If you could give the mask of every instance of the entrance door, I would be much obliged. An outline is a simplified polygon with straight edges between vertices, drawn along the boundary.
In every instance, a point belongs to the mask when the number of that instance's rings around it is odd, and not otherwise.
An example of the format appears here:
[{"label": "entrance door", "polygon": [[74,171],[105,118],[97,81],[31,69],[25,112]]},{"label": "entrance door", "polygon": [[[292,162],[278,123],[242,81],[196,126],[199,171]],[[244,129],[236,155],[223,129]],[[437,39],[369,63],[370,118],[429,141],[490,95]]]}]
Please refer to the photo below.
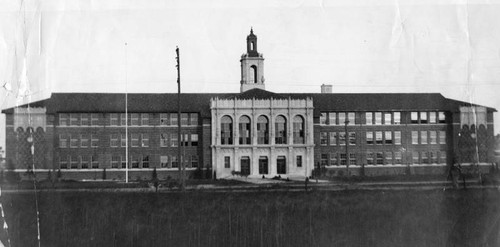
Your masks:
[{"label": "entrance door", "polygon": [[277,161],[277,173],[280,174],[286,174],[286,157],[284,156],[278,156]]},{"label": "entrance door", "polygon": [[266,156],[263,156],[259,157],[259,174],[268,174],[268,158]]},{"label": "entrance door", "polygon": [[240,162],[241,168],[241,174],[242,176],[246,176],[250,175],[250,158],[247,156],[243,157],[241,157],[241,164]]}]

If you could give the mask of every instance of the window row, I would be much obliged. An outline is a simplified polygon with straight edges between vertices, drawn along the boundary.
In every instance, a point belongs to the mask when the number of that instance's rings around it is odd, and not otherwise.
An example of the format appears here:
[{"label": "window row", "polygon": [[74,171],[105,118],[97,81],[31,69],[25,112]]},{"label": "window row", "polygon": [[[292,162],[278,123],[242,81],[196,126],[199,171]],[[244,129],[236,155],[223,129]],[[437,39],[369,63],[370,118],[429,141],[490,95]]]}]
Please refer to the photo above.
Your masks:
[{"label": "window row", "polygon": [[59,137],[59,148],[86,148],[88,147],[97,148],[99,144],[99,138],[94,134],[60,134]]},{"label": "window row", "polygon": [[[240,167],[240,171],[242,175],[247,175],[251,174],[251,164],[249,156],[244,156],[239,158]],[[259,166],[258,167],[258,171],[260,175],[265,175],[270,173],[269,168],[269,158],[266,156],[259,156],[258,161]],[[286,156],[277,156],[276,161],[276,174],[286,174],[287,165],[287,161]],[[231,156],[224,156],[224,168],[228,169],[233,168],[234,170],[234,166],[231,162]],[[300,154],[295,157],[295,167],[303,167],[303,158]]]},{"label": "window row", "polygon": [[[355,153],[349,153],[349,165],[355,165],[359,163],[362,163],[369,165],[382,165],[413,164],[442,164],[446,163],[446,152],[442,151],[409,152],[405,155],[408,155],[407,160],[403,160],[403,152],[393,152],[388,151],[384,152],[366,152],[366,159],[363,163],[360,159],[358,163],[359,154]],[[346,153],[322,153],[320,156],[320,162],[321,166],[345,166],[348,162]]]},{"label": "window row", "polygon": [[348,132],[347,136],[346,137],[346,132],[320,132],[320,144],[321,146],[325,146],[329,145],[331,146],[342,145],[346,146],[346,141],[351,145],[356,145],[356,132]]},{"label": "window row", "polygon": [[433,111],[429,112],[411,112],[411,123],[414,124],[431,124],[442,123],[446,123],[445,115],[444,112],[436,112]]},{"label": "window row", "polygon": [[391,144],[400,145],[401,143],[401,131],[375,131],[373,132],[369,131],[371,132],[366,132],[366,144],[371,145],[373,144],[378,145],[386,144],[387,145],[393,145]]},{"label": "window row", "polygon": [[82,155],[83,156],[61,156],[59,159],[59,165],[60,169],[95,169],[99,168],[99,165],[98,156],[94,155],[90,156],[86,156]]},{"label": "window row", "polygon": [[[150,168],[150,159],[148,155],[144,155],[140,156],[139,155],[135,156],[130,156],[128,161],[130,165],[129,164],[129,168]],[[158,167],[165,168],[178,168],[179,164],[177,156],[162,155],[160,158],[160,166]],[[126,156],[114,155],[116,156],[112,156],[111,164],[111,168],[123,168],[123,169],[127,167],[127,163]],[[189,167],[198,167],[198,155],[192,155],[185,158],[186,166]]]},{"label": "window row", "polygon": [[444,131],[413,131],[411,132],[412,144],[446,144],[446,132]]},{"label": "window row", "polygon": [[[59,126],[98,126],[100,122],[100,119],[103,114],[93,113],[59,113]],[[153,114],[145,113],[128,113],[128,126],[147,126],[152,125],[150,122]],[[178,126],[178,113],[160,113],[160,126]],[[127,125],[127,118],[125,113],[109,113],[109,126],[123,126]],[[181,113],[181,126],[194,126],[198,125],[198,113]]]},{"label": "window row", "polygon": [[[252,145],[252,134],[251,121],[248,116],[241,116],[239,119],[238,130],[239,136],[238,143],[241,145]],[[225,115],[221,119],[220,138],[221,136],[221,145],[233,145],[234,134],[233,131],[233,119],[229,116]],[[257,118],[257,144],[270,144],[269,134],[270,135],[269,121],[268,117],[262,115]],[[275,135],[274,144],[287,144],[287,121],[285,117],[280,115],[275,118]],[[293,118],[293,144],[304,144],[305,142],[304,118],[298,115]]]},{"label": "window row", "polygon": [[[401,124],[401,112],[365,112],[360,114],[364,117],[364,121],[359,119],[358,123],[361,123],[365,125],[397,125]],[[356,122],[356,114],[353,112],[321,112],[320,119],[320,125],[354,125]],[[425,111],[425,112],[410,112],[411,118],[410,123],[415,124],[429,124],[446,123],[445,114],[444,112]]]}]

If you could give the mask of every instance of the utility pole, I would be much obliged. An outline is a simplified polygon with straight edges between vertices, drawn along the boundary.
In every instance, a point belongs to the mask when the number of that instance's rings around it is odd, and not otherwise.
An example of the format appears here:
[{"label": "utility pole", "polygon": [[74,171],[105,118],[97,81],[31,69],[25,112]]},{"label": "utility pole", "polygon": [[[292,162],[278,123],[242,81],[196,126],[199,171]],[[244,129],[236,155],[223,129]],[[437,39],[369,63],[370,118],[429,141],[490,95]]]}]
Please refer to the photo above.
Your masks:
[{"label": "utility pole", "polygon": [[180,62],[179,49],[180,48],[176,47],[176,55],[177,66],[176,64],[177,72],[178,94],[178,118],[177,116],[178,122],[178,166],[179,170],[180,188],[183,192],[185,188],[184,173],[182,167],[184,165],[181,156],[182,155],[181,148],[182,143],[181,138],[181,116],[180,99],[181,95],[180,94],[181,90],[180,83]]}]

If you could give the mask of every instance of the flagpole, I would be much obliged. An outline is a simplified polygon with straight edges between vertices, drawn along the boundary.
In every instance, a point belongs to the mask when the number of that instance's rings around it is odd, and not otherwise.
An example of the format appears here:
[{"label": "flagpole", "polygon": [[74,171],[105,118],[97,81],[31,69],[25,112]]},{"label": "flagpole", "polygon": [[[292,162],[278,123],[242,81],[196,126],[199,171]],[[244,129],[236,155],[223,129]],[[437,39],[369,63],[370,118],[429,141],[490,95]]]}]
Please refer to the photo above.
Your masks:
[{"label": "flagpole", "polygon": [[125,129],[126,139],[125,137],[126,143],[126,158],[125,156],[126,165],[125,169],[126,173],[126,183],[128,183],[128,163],[129,165],[128,156],[128,85],[127,81],[128,77],[127,68],[127,43],[125,43]]},{"label": "flagpole", "polygon": [[180,186],[181,190],[184,190],[185,186],[184,177],[182,166],[185,164],[183,164],[183,160],[181,157],[182,153],[181,152],[181,143],[182,145],[181,136],[181,120],[180,95],[181,90],[180,83],[180,62],[179,49],[180,48],[176,47],[176,52],[177,58],[176,56],[177,66],[176,64],[177,69],[177,73],[178,93],[178,118],[178,164],[179,172]]}]

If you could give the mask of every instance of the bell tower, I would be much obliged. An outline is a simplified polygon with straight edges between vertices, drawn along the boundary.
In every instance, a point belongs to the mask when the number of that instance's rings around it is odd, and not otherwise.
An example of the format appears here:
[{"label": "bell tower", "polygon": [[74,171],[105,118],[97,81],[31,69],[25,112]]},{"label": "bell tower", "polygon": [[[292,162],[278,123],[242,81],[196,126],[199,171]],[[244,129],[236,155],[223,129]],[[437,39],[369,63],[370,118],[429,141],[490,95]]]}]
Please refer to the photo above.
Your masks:
[{"label": "bell tower", "polygon": [[264,60],[262,54],[259,54],[257,50],[257,36],[253,32],[251,28],[250,33],[247,37],[247,53],[242,55],[240,60],[241,66],[241,85],[240,92],[244,92],[251,89],[257,88],[265,90],[263,71],[264,72],[263,64]]}]

